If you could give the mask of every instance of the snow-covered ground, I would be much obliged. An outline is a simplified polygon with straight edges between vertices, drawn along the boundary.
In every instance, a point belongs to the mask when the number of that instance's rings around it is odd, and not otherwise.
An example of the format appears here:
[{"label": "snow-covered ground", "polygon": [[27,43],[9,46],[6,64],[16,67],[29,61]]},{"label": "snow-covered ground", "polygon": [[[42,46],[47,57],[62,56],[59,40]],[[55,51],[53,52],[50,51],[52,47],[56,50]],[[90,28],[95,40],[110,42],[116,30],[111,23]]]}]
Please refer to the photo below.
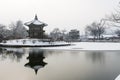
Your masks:
[{"label": "snow-covered ground", "polygon": [[62,41],[56,42],[50,42],[50,41],[46,39],[42,40],[38,39],[18,39],[14,40],[9,40],[5,42],[1,43],[0,44],[7,45],[19,45],[17,46],[24,45],[32,45],[30,46],[35,45],[58,45],[69,44],[67,43]]},{"label": "snow-covered ground", "polygon": [[110,42],[112,43],[108,42],[103,42],[105,43],[101,42],[79,42],[75,43],[71,43],[72,45],[71,46],[67,46],[55,47],[44,47],[40,49],[51,49],[64,50],[120,50],[120,43],[114,43]]},{"label": "snow-covered ground", "polygon": [[61,42],[50,42],[45,40],[43,41],[36,39],[19,39],[17,40],[9,40],[5,43],[0,43],[0,44],[7,45],[19,45],[17,46],[22,45],[44,45],[42,46],[47,45],[59,45],[72,44],[70,46],[66,46],[52,47],[53,46],[49,47],[40,47],[40,49],[49,49],[54,50],[52,49],[57,50],[120,50],[120,43],[108,42],[77,42],[73,43]]}]

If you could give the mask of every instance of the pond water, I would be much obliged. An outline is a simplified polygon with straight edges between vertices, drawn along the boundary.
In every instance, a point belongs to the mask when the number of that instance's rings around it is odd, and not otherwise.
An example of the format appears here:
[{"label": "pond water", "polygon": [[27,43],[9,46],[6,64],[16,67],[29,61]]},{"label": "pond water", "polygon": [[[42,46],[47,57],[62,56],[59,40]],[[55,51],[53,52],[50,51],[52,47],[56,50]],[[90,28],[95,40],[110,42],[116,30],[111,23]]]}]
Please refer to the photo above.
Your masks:
[{"label": "pond water", "polygon": [[0,48],[0,80],[114,80],[120,73],[120,51],[74,51],[48,50],[42,50],[38,48],[16,48]]}]

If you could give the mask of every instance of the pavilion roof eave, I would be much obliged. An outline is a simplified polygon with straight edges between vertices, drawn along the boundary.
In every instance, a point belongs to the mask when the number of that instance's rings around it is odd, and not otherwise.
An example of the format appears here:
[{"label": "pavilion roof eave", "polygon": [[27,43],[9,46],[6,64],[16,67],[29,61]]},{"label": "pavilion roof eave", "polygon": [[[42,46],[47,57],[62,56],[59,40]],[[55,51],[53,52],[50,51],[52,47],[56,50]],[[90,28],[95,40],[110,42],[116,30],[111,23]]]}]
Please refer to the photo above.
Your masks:
[{"label": "pavilion roof eave", "polygon": [[34,21],[26,22],[25,25],[28,26],[32,24],[37,25],[42,25],[47,26],[47,24],[42,22],[38,20],[32,20]]}]

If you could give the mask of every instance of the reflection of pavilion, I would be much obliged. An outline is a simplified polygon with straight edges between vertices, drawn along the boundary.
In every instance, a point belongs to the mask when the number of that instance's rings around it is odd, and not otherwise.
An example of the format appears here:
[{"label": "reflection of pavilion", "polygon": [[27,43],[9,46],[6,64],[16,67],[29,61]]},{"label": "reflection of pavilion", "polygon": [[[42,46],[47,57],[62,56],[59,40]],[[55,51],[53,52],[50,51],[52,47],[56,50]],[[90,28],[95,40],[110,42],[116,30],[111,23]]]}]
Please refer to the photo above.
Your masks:
[{"label": "reflection of pavilion", "polygon": [[24,65],[27,67],[29,67],[35,70],[36,75],[38,71],[38,70],[46,65],[48,63],[46,63],[42,60],[45,58],[43,54],[43,51],[39,52],[30,52],[28,57],[26,58],[30,61]]}]

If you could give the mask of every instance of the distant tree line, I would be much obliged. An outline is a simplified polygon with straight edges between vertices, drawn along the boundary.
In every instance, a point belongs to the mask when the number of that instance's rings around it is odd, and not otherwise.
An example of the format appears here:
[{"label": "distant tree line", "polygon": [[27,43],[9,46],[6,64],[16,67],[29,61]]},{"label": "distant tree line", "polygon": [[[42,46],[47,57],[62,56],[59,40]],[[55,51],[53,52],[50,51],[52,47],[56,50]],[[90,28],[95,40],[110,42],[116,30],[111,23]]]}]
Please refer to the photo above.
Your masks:
[{"label": "distant tree line", "polygon": [[[113,31],[119,38],[120,39],[120,13],[119,8],[118,10],[110,15],[109,15],[106,17],[99,20],[101,21],[97,22],[96,21],[91,23],[92,24],[88,24],[85,28],[85,35],[90,36],[94,37],[93,38],[93,41],[97,40],[101,40],[103,39],[103,35],[105,34],[107,29],[109,29],[105,26],[107,25],[108,27],[109,25],[113,27],[118,27],[119,29],[118,29],[114,31]],[[12,23],[8,26],[2,25],[4,24],[0,24],[0,41],[4,40],[13,39],[18,39],[27,38],[28,36],[28,32],[24,25],[22,21],[19,20],[14,23]],[[69,31],[65,30],[60,30],[59,28],[55,28],[49,33],[51,34],[45,34],[45,38],[48,38],[52,40],[53,41],[80,41],[80,31],[76,29],[73,29]],[[107,23],[108,22],[110,23]]]},{"label": "distant tree line", "polygon": [[79,30],[75,29],[73,29],[68,32],[65,30],[60,30],[59,28],[55,28],[55,29],[52,30],[54,31],[51,31],[49,36],[52,40],[57,41],[69,41],[67,42],[72,41],[80,41],[80,34]]},{"label": "distant tree line", "polygon": [[[20,20],[19,20],[14,23],[12,23],[8,26],[6,26],[2,24],[0,24],[0,42],[5,40],[14,39],[21,39],[29,37],[28,36],[28,31],[25,27],[22,21]],[[75,29],[73,29],[68,32],[65,30],[61,30],[58,28],[54,28],[56,29],[52,29],[54,30],[49,33],[51,34],[45,34],[45,38],[48,38],[54,41],[79,41],[80,39],[80,35],[79,30]]]},{"label": "distant tree line", "polygon": [[[116,34],[118,37],[120,42],[120,11],[119,11],[120,9],[117,10],[117,11],[111,14],[112,15],[107,15],[107,17],[100,19],[101,20],[97,22],[95,21],[85,27],[85,35],[90,36],[92,36],[93,41],[98,40],[99,40],[99,41],[104,39],[103,35],[105,35],[108,28],[109,30],[110,26],[113,27],[118,27],[118,28],[117,30],[113,30],[113,34]],[[75,29],[73,29],[68,32],[65,30],[60,31],[59,28],[55,28],[50,34],[50,37],[55,40],[59,40],[70,41],[80,41],[80,34],[79,30]],[[114,36],[112,39],[115,38]],[[118,7],[120,8],[120,6]]]},{"label": "distant tree line", "polygon": [[[111,27],[109,26],[113,27],[117,27],[117,30],[113,30],[113,34],[116,34],[119,38],[120,41],[120,3],[118,6],[118,9],[110,15],[106,15],[108,16],[99,20],[101,21],[97,22],[94,22],[86,26],[85,30],[85,34],[91,36],[93,36],[93,41],[98,40],[99,40],[103,39],[103,35],[105,34],[107,29]],[[109,27],[106,27],[107,26]]]}]

